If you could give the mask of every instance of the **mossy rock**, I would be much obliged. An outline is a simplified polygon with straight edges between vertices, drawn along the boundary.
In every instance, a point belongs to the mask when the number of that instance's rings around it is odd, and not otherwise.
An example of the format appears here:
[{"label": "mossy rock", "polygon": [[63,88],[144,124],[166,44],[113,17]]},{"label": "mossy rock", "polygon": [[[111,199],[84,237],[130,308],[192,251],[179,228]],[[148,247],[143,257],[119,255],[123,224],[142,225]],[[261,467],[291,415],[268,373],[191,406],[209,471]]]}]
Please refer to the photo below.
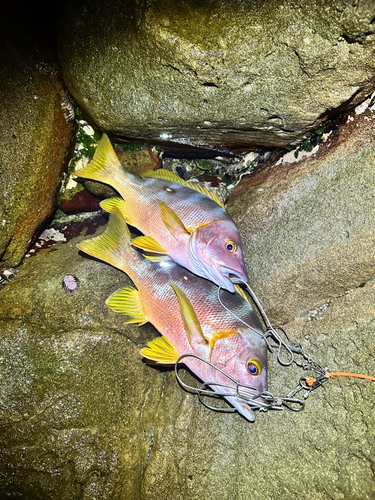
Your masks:
[{"label": "mossy rock", "polygon": [[[116,314],[105,305],[106,298],[121,286],[129,285],[130,281],[122,272],[78,253],[75,243],[104,230],[92,219],[61,223],[65,236],[81,228],[82,234],[39,251],[23,263],[17,277],[1,289],[0,348],[1,409],[0,416],[0,497],[11,498],[67,500],[72,498],[110,500],[116,499],[177,500],[252,498],[256,500],[272,500],[276,490],[280,498],[318,500],[329,498],[372,499],[375,486],[373,471],[374,443],[374,410],[373,383],[355,380],[331,380],[309,397],[302,414],[286,410],[257,414],[255,423],[251,424],[238,415],[216,413],[203,407],[194,396],[183,391],[176,381],[172,371],[146,365],[138,351],[158,333],[150,326],[124,325],[122,314]],[[375,372],[372,336],[374,321],[375,282],[370,282],[335,301],[317,322],[298,321],[284,325],[292,340],[303,343],[306,352],[333,371]],[[296,385],[299,377],[311,373],[295,368],[282,368],[270,355],[269,388],[276,396],[284,395]],[[70,273],[80,280],[80,287],[70,294],[63,290],[62,279]],[[195,385],[200,383],[181,369],[181,375],[187,383]]]},{"label": "mossy rock", "polygon": [[21,14],[19,29],[13,31],[11,22],[2,33],[3,39],[1,48],[2,68],[0,74],[0,99],[1,103],[0,140],[1,159],[0,170],[0,268],[16,266],[20,263],[40,228],[52,214],[56,204],[59,187],[69,159],[69,154],[73,144],[75,128],[74,122],[66,123],[61,104],[65,93],[58,67],[54,55],[52,42],[44,33],[35,39],[30,34],[27,28],[25,34],[22,29],[24,19]]},{"label": "mossy rock", "polygon": [[61,11],[59,49],[59,57],[65,83],[76,100],[102,129],[120,135],[159,143],[210,147],[263,145],[268,146],[285,145],[316,128],[326,116],[356,104],[375,88],[375,60],[373,56],[375,41],[375,5],[373,1],[332,0],[293,1],[270,0],[266,2],[223,0],[214,2],[206,0],[131,2],[95,2],[84,0],[68,2]]}]

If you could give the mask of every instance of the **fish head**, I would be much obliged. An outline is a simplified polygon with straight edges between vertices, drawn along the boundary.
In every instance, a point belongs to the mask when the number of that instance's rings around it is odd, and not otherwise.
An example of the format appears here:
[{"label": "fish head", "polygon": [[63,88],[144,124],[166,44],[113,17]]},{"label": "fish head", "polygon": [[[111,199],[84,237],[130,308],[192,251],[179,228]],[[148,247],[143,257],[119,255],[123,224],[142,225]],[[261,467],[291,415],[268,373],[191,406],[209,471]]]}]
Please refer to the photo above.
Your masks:
[{"label": "fish head", "polygon": [[243,281],[247,282],[247,275],[242,250],[240,234],[232,221],[220,221],[197,228],[194,232],[191,241],[190,253],[197,266],[199,267],[201,275],[230,292],[234,292],[234,287],[233,283]]},{"label": "fish head", "polygon": [[[211,351],[210,358],[210,362],[221,370],[222,372],[211,367],[209,368],[210,372],[207,376],[210,381],[213,380],[218,384],[223,384],[230,387],[220,387],[214,388],[217,392],[224,393],[224,397],[248,420],[253,421],[255,417],[252,410],[259,407],[257,403],[261,404],[266,402],[260,395],[267,391],[267,345],[260,335],[253,334],[244,336],[236,332],[228,337],[219,338],[216,342]],[[236,386],[229,377],[235,380],[238,385],[238,391],[236,394]],[[248,399],[254,397],[254,402]]]}]

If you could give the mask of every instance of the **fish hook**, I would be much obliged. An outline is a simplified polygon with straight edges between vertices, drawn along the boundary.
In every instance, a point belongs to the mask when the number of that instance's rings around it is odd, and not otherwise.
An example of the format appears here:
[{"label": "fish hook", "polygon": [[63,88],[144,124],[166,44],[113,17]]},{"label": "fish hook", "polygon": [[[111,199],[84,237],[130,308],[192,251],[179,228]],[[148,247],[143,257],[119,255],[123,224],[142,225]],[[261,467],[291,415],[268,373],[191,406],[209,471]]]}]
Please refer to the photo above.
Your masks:
[{"label": "fish hook", "polygon": [[[176,361],[175,366],[175,375],[177,380],[181,387],[188,391],[198,395],[199,401],[206,407],[213,410],[221,412],[233,412],[232,409],[224,409],[211,406],[202,400],[202,396],[215,397],[237,397],[247,402],[251,408],[266,411],[272,407],[278,409],[276,399],[270,392],[266,391],[262,393],[257,392],[256,387],[240,383],[224,371],[210,362],[197,355],[190,353],[182,354]],[[183,382],[178,373],[178,365],[183,359],[188,357],[198,359],[221,373],[231,381],[233,385],[216,382],[204,382],[198,387],[193,387]],[[233,392],[228,392],[220,391],[220,388],[227,388]],[[262,398],[265,402],[257,401]]]},{"label": "fish hook", "polygon": [[[245,286],[262,320],[265,327],[265,331],[263,335],[261,334],[254,328],[243,320],[227,307],[225,306],[220,297],[220,292],[223,287],[218,287],[218,300],[222,307],[234,317],[260,336],[264,339],[270,351],[273,352],[273,348],[266,337],[272,336],[278,345],[278,350],[277,359],[282,366],[290,366],[294,361],[294,352],[298,351],[291,348],[291,343],[285,331],[281,327],[272,325],[256,295],[249,285],[244,281],[242,279],[238,278]],[[280,330],[285,336],[289,344],[286,344],[282,338],[277,332],[276,330]],[[288,359],[283,361],[282,357],[283,348],[288,354]]]}]

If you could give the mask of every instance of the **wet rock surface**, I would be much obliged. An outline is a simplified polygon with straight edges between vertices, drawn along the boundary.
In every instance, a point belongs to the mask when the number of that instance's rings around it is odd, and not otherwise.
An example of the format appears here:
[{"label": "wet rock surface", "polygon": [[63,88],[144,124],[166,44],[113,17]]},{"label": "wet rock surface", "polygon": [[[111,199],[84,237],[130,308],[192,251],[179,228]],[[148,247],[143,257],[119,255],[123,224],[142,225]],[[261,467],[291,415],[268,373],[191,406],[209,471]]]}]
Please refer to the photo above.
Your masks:
[{"label": "wet rock surface", "polygon": [[214,147],[256,144],[268,146],[285,145],[317,127],[327,114],[356,104],[374,89],[375,4],[370,0],[356,2],[335,0],[328,3],[323,0],[282,2],[275,0],[260,2],[249,0],[243,2],[227,1],[213,2],[195,0],[156,2],[93,2],[66,2],[60,12],[59,57],[65,83],[76,100],[98,126],[107,131],[125,137],[142,138],[181,146]]},{"label": "wet rock surface", "polygon": [[[0,350],[1,405],[0,413],[0,495],[5,498],[56,499],[126,499],[130,498],[187,500],[204,498],[229,500],[235,498],[272,499],[276,490],[282,499],[372,499],[374,488],[374,408],[373,383],[354,380],[331,380],[310,396],[302,414],[286,410],[258,414],[255,424],[250,424],[237,415],[214,413],[202,407],[194,397],[182,391],[172,373],[145,365],[139,353],[140,348],[158,333],[150,326],[137,327],[124,324],[121,316],[105,307],[105,299],[118,288],[130,283],[123,273],[102,263],[79,254],[75,247],[77,242],[103,230],[106,220],[99,214],[84,221],[61,222],[59,231],[64,233],[65,241],[52,242],[25,260],[17,276],[1,289]],[[375,283],[371,282],[342,296],[320,313],[319,321],[296,321],[285,326],[293,340],[302,342],[306,351],[331,371],[343,370],[375,373],[373,346]],[[285,395],[306,372],[293,368],[282,368],[270,355],[269,389],[277,395]],[[62,281],[67,274],[79,278],[80,286],[70,295],[63,290]],[[193,377],[185,373],[182,378],[194,384]]]},{"label": "wet rock surface", "polygon": [[[36,233],[52,214],[63,172],[67,167],[68,155],[74,139],[74,124],[66,122],[61,104],[65,92],[53,48],[51,28],[38,29],[40,22],[30,8],[25,5],[17,14],[13,12],[9,17],[3,12],[3,26],[0,37],[0,58],[1,62],[0,85],[0,148],[1,152],[0,171],[0,269],[18,265],[29,248]],[[18,19],[17,29],[12,25],[13,15]]]},{"label": "wet rock surface", "polygon": [[375,275],[374,247],[375,231],[374,226],[375,208],[373,195],[375,150],[375,119],[374,110],[367,109],[361,113],[361,108],[352,112],[324,142],[316,147],[309,153],[300,154],[296,160],[293,151],[244,178],[234,190],[228,208],[238,227],[245,243],[244,251],[249,273],[249,280],[258,292],[263,303],[275,321],[286,322],[298,317],[307,317],[310,311],[339,296],[348,290],[361,286]]},{"label": "wet rock surface", "polygon": [[[65,156],[74,124],[67,124],[60,104],[64,93],[53,52],[46,56],[46,46],[21,37],[15,44],[11,29],[0,32],[8,38],[2,46],[0,84],[1,109],[0,212],[6,210],[6,217],[0,217],[0,254],[8,271],[0,273],[0,498],[58,500],[161,500],[242,499],[373,500],[375,488],[374,383],[353,379],[332,379],[311,394],[303,412],[277,411],[258,413],[252,425],[238,415],[213,413],[179,387],[171,370],[146,366],[138,350],[158,334],[152,326],[124,325],[122,317],[106,307],[105,299],[120,287],[132,284],[122,272],[79,253],[74,245],[103,231],[107,220],[102,211],[60,218],[46,228],[39,227],[53,210]],[[311,2],[216,3],[217,18],[207,15],[206,3],[185,2],[177,13],[174,3],[127,3],[127,14],[111,2],[61,3],[61,62],[74,95],[100,126],[115,132],[153,137],[163,132],[173,136],[159,140],[197,144],[250,141],[279,144],[314,126],[320,113],[356,102],[372,86],[374,29],[373,2]],[[251,284],[273,322],[281,322],[293,341],[302,343],[305,352],[329,370],[375,374],[374,345],[375,310],[374,251],[374,113],[368,101],[330,133],[321,131],[323,141],[311,150],[263,155],[253,174],[244,177],[230,198],[229,209],[240,229]],[[208,177],[233,173],[233,182],[254,166],[255,151],[236,163],[214,160],[191,163],[169,159],[169,168],[192,176],[202,171]],[[308,371],[278,365],[275,354],[269,356],[269,389],[276,396],[285,396]],[[13,6],[13,19],[26,20],[24,34],[45,33],[39,6]],[[130,154],[119,154],[122,161],[141,169],[151,160],[145,151],[144,162]],[[21,265],[16,270],[8,268],[19,263],[33,238],[37,239]],[[192,386],[199,383],[182,369],[181,377]],[[93,34],[101,40],[101,50],[86,37]],[[111,196],[96,185],[90,187],[99,196]],[[131,85],[124,83],[122,71],[127,72]],[[134,75],[149,74],[139,83]]]}]

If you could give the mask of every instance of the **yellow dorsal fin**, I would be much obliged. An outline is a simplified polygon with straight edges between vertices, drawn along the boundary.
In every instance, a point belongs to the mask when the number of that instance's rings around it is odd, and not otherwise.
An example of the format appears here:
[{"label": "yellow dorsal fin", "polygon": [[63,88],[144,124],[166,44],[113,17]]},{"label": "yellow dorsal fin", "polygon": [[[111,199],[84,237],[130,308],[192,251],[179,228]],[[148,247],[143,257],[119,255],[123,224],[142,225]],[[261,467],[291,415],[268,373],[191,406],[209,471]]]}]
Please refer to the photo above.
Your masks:
[{"label": "yellow dorsal fin", "polygon": [[123,287],[114,293],[106,300],[106,304],[113,310],[116,312],[122,313],[126,316],[125,323],[139,323],[139,327],[144,324],[148,321],[143,311],[141,303],[139,299],[138,291],[132,287]]},{"label": "yellow dorsal fin", "polygon": [[140,352],[145,358],[164,364],[173,364],[178,360],[179,354],[169,340],[165,337],[159,337],[147,343],[148,347],[141,349]]},{"label": "yellow dorsal fin", "polygon": [[192,183],[188,183],[190,188],[191,188],[197,191],[216,202],[219,206],[225,210],[225,206],[217,196],[216,194],[196,184]]},{"label": "yellow dorsal fin", "polygon": [[160,206],[161,213],[161,217],[165,225],[168,229],[174,238],[177,239],[180,234],[184,233],[188,234],[189,233],[182,222],[178,216],[166,203],[161,200],[157,199]]},{"label": "yellow dorsal fin", "polygon": [[111,184],[112,171],[121,169],[125,174],[126,172],[122,167],[107,135],[103,134],[100,140],[92,160],[83,168],[73,173],[74,177],[80,177],[95,180],[109,184]]},{"label": "yellow dorsal fin", "polygon": [[178,176],[178,175],[171,171],[161,168],[162,169],[154,170],[147,170],[141,174],[142,179],[143,178],[154,178],[166,180],[186,186],[189,183],[184,180]]},{"label": "yellow dorsal fin", "polygon": [[120,214],[114,212],[110,215],[108,225],[104,233],[97,237],[87,240],[82,241],[76,245],[78,249],[117,268],[122,269],[126,252],[131,248],[130,243],[130,233],[126,223],[123,219]]},{"label": "yellow dorsal fin", "polygon": [[132,225],[132,224],[126,213],[126,205],[123,199],[117,197],[113,197],[104,200],[100,202],[100,206],[107,212],[116,214],[118,217],[123,218],[126,223]]},{"label": "yellow dorsal fin", "polygon": [[223,204],[215,194],[202,187],[197,184],[186,181],[182,179],[175,173],[165,169],[159,169],[155,171],[149,169],[140,176],[143,178],[147,177],[150,178],[155,178],[159,179],[168,180],[172,182],[177,183],[190,188],[202,194],[216,202],[220,206],[225,209]]},{"label": "yellow dorsal fin", "polygon": [[132,245],[133,245],[142,250],[147,252],[161,254],[167,254],[167,252],[153,237],[149,236],[141,236],[134,238],[132,241]]},{"label": "yellow dorsal fin", "polygon": [[224,338],[228,338],[235,334],[238,334],[239,332],[235,330],[229,330],[231,331],[223,332],[219,332],[214,334],[210,340],[210,351],[212,351],[217,341]]},{"label": "yellow dorsal fin", "polygon": [[198,344],[203,344],[205,345],[209,343],[204,336],[201,326],[193,308],[189,300],[186,296],[184,292],[175,284],[171,283],[171,284],[178,298],[181,316],[184,324],[186,335],[191,347],[194,348]]},{"label": "yellow dorsal fin", "polygon": [[237,292],[250,304],[249,299],[245,292],[244,291],[239,285],[235,284],[234,283],[234,287]]}]

